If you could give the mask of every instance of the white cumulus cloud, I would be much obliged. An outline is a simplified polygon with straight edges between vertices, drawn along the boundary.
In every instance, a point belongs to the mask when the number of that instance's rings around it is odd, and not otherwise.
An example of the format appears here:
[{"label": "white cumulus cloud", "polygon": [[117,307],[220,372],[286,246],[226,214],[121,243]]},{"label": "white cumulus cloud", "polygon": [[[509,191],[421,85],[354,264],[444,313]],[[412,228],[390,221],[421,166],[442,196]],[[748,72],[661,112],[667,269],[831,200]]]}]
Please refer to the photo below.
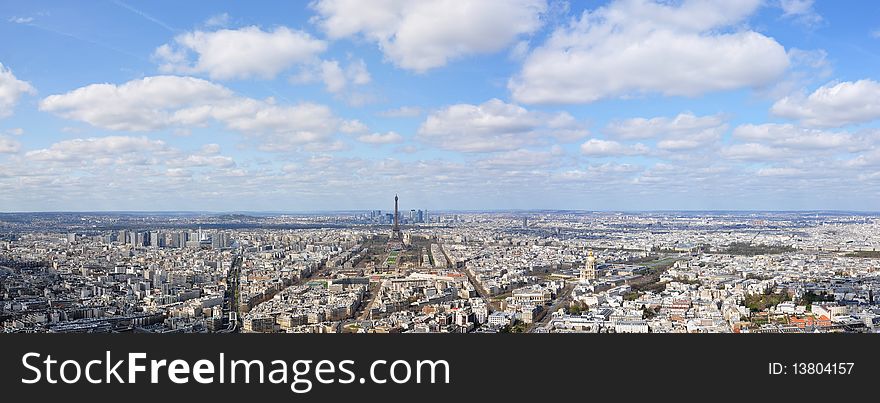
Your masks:
[{"label": "white cumulus cloud", "polygon": [[11,70],[0,63],[0,118],[9,117],[12,113],[13,109],[23,94],[35,94],[36,91],[28,82],[20,80],[13,74]]},{"label": "white cumulus cloud", "polygon": [[622,97],[655,93],[674,96],[697,96],[708,92],[769,85],[781,76],[789,66],[789,59],[782,45],[765,35],[740,27],[741,23],[760,6],[761,1],[686,0],[670,3],[647,0],[618,0],[592,11],[587,11],[569,25],[556,29],[544,44],[532,50],[526,58],[520,72],[509,81],[508,86],[515,100],[524,103],[586,103],[605,98]]},{"label": "white cumulus cloud", "polygon": [[744,143],[740,144],[734,144],[726,147],[721,150],[721,155],[727,158],[735,160],[760,161],[772,160],[784,158],[788,155],[785,150],[768,146],[760,143]]},{"label": "white cumulus cloud", "polygon": [[657,148],[666,151],[677,151],[690,150],[702,147],[707,147],[720,140],[727,128],[723,115],[697,116],[691,113],[682,113],[672,118],[665,117],[643,118],[635,118],[611,121],[606,128],[606,132],[619,139],[627,140],[657,138]]},{"label": "white cumulus cloud", "polygon": [[222,29],[214,31],[206,31],[198,30],[178,35],[172,43],[162,45],[155,50],[154,56],[160,63],[160,71],[167,73],[206,74],[213,79],[256,78],[270,79],[297,64],[312,63],[316,60],[317,56],[326,50],[327,44],[305,32],[282,27],[277,27],[270,31],[265,31],[255,25],[238,29]]},{"label": "white cumulus cloud", "polygon": [[640,143],[629,145],[611,140],[591,139],[580,145],[581,153],[588,156],[602,157],[636,155],[642,155],[648,153],[648,147]]},{"label": "white cumulus cloud", "polygon": [[362,59],[358,59],[350,64],[347,68],[343,69],[338,61],[334,60],[326,60],[321,62],[319,68],[319,74],[328,92],[335,93],[340,93],[352,84],[357,85],[362,85],[367,84],[371,81],[371,77],[366,67],[366,65]]},{"label": "white cumulus cloud", "polygon": [[399,67],[420,72],[445,65],[450,61],[468,55],[494,53],[512,45],[522,35],[532,33],[541,26],[541,14],[547,10],[546,0],[499,0],[495,1],[473,0],[386,0],[371,2],[367,5],[361,0],[317,0],[310,5],[319,14],[312,20],[333,39],[356,36],[377,43],[386,57]]},{"label": "white cumulus cloud", "polygon": [[151,152],[167,150],[167,145],[160,140],[152,140],[145,137],[113,136],[66,140],[53,144],[47,148],[29,151],[24,155],[29,159],[46,162],[53,161],[58,162],[71,161],[92,160],[105,157],[116,157],[126,154],[132,154],[145,155]]},{"label": "white cumulus cloud", "polygon": [[753,142],[759,142],[778,147],[784,147],[794,149],[812,149],[821,150],[840,149],[856,151],[866,148],[868,143],[864,139],[846,132],[832,132],[814,129],[798,127],[790,124],[762,124],[758,125],[746,124],[734,128],[733,138]]},{"label": "white cumulus cloud", "polygon": [[566,113],[549,114],[531,111],[517,105],[506,103],[498,99],[492,99],[479,105],[467,104],[452,105],[434,112],[429,115],[419,128],[417,138],[427,143],[444,149],[465,152],[486,152],[515,150],[551,138],[562,141],[568,141],[586,136],[588,131],[571,116]]},{"label": "white cumulus cloud", "polygon": [[233,97],[231,91],[219,85],[198,78],[171,76],[154,76],[127,82],[120,85],[105,83],[88,85],[63,94],[50,95],[42,100],[39,106],[40,110],[51,112],[66,118],[85,122],[97,127],[113,130],[146,131],[160,129],[170,126],[176,110],[197,105],[204,105]]},{"label": "white cumulus cloud", "polygon": [[805,125],[819,127],[839,127],[854,124],[858,124],[880,119],[880,82],[866,79],[852,82],[829,83],[817,89],[809,95],[798,94],[785,97],[777,101],[770,110],[773,114],[780,117],[798,120]]},{"label": "white cumulus cloud", "polygon": [[113,130],[136,131],[149,131],[170,128],[202,127],[214,122],[222,124],[225,128],[259,140],[259,148],[274,151],[288,151],[305,144],[330,142],[336,131],[342,129],[345,122],[335,117],[328,106],[311,103],[303,103],[292,105],[279,105],[272,99],[260,100],[239,96],[222,86],[198,78],[171,76],[156,76],[130,81],[121,85],[107,84],[91,84],[63,94],[50,95],[41,101],[40,109],[70,119],[83,121],[97,127]]}]

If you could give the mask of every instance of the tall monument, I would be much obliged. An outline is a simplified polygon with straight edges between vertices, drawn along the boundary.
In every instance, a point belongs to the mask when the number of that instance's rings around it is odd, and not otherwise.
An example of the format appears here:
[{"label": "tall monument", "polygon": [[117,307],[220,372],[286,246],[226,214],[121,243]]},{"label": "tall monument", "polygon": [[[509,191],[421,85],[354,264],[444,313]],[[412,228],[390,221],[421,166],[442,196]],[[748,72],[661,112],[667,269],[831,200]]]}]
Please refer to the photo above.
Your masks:
[{"label": "tall monument", "polygon": [[399,233],[399,224],[398,217],[399,219],[398,204],[398,195],[396,194],[395,193],[394,204],[393,228],[393,232],[396,234]]},{"label": "tall monument", "polygon": [[393,224],[391,236],[390,240],[397,241],[401,241],[402,239],[399,224],[398,198],[399,196],[395,193],[394,203]]}]

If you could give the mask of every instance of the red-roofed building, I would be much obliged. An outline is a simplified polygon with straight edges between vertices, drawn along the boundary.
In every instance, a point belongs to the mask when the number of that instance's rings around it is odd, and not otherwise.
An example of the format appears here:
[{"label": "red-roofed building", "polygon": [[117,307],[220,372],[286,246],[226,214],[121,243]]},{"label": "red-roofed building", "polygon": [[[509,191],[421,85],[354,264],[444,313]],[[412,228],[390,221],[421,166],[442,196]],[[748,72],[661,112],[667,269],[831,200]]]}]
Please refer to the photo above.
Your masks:
[{"label": "red-roofed building", "polygon": [[818,317],[810,316],[801,317],[791,316],[788,319],[790,324],[797,327],[802,329],[809,328],[822,327],[826,327],[831,325],[831,320],[827,316],[823,315]]}]

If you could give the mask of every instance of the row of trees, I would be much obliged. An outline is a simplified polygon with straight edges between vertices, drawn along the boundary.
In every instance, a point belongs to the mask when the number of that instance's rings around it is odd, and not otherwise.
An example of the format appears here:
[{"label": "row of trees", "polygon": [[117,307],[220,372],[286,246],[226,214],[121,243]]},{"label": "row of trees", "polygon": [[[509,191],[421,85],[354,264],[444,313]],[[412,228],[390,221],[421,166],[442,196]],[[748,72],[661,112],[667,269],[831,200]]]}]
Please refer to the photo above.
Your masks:
[{"label": "row of trees", "polygon": [[777,254],[793,252],[797,249],[787,245],[777,245],[755,244],[744,242],[734,242],[727,246],[722,253],[734,255],[753,256],[760,255]]},{"label": "row of trees", "polygon": [[880,258],[880,251],[854,251],[856,252],[847,253],[845,256],[849,257],[872,258]]}]

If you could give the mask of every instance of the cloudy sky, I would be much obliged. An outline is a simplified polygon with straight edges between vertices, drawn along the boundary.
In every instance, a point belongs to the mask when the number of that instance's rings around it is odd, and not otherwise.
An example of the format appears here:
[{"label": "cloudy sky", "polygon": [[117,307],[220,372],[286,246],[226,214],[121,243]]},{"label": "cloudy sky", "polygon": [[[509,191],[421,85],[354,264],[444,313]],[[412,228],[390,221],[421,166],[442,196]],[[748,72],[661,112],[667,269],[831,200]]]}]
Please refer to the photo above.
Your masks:
[{"label": "cloudy sky", "polygon": [[400,193],[402,209],[515,209],[548,208],[597,210],[734,209],[798,210],[803,209],[880,210],[880,2],[788,0],[627,0],[595,1],[521,0],[316,0],[309,2],[168,1],[98,0],[86,2],[52,1],[2,2],[0,15],[0,211],[83,210],[135,210],[290,211],[389,208],[392,194]]}]

